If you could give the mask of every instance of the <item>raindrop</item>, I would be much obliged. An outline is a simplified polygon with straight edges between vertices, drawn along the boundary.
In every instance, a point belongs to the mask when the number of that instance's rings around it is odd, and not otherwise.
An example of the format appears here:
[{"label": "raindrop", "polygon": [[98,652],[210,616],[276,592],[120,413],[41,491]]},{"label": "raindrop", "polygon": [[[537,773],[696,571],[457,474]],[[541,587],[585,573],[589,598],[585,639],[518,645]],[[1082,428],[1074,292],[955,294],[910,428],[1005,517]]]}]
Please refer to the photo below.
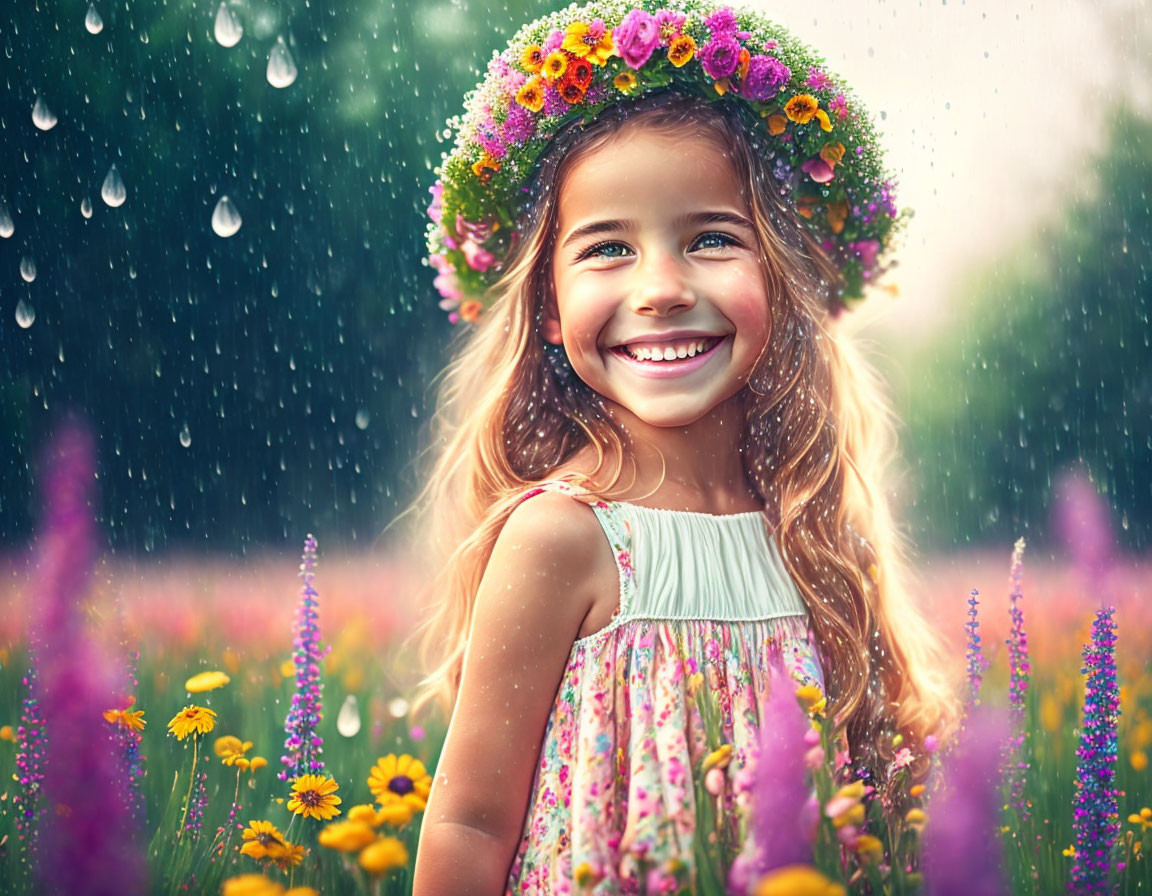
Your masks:
[{"label": "raindrop", "polygon": [[355,417],[355,424],[359,430],[366,430],[370,421],[370,415],[368,411],[364,409],[357,410]]},{"label": "raindrop", "polygon": [[106,176],[101,188],[101,197],[108,206],[115,208],[123,204],[126,199],[126,187],[114,163]]},{"label": "raindrop", "polygon": [[14,223],[12,219],[7,206],[4,202],[0,201],[0,237],[7,239],[11,237],[14,233]]},{"label": "raindrop", "polygon": [[20,272],[21,276],[26,282],[30,283],[34,281],[36,276],[36,265],[32,258],[26,256],[21,259],[20,266]]},{"label": "raindrop", "polygon": [[44,131],[48,131],[56,125],[58,120],[56,116],[47,106],[42,97],[37,97],[32,114],[33,122],[37,128]]},{"label": "raindrop", "polygon": [[391,716],[398,719],[403,717],[409,712],[409,704],[407,700],[401,697],[397,697],[390,701],[388,705],[388,711]]},{"label": "raindrop", "polygon": [[224,47],[231,47],[236,45],[240,40],[243,34],[243,27],[234,14],[225,3],[221,3],[216,15],[214,27],[214,35],[217,42]]},{"label": "raindrop", "polygon": [[222,195],[216,205],[212,215],[211,223],[213,231],[222,238],[232,237],[240,229],[242,222],[241,216],[235,206],[226,195]]},{"label": "raindrop", "polygon": [[94,5],[90,3],[85,19],[85,26],[88,32],[94,35],[102,31],[104,24]]},{"label": "raindrop", "polygon": [[35,319],[35,309],[22,299],[18,301],[15,311],[15,319],[19,326],[24,329],[31,327]]},{"label": "raindrop", "polygon": [[84,218],[91,218],[93,213],[93,208],[91,200],[89,197],[83,197],[81,204],[81,213]]},{"label": "raindrop", "polygon": [[269,55],[267,70],[267,81],[276,88],[285,88],[293,84],[298,74],[296,65],[282,36],[279,36]]},{"label": "raindrop", "polygon": [[337,731],[343,736],[349,738],[354,736],[361,730],[361,719],[356,695],[349,694],[342,705],[337,718]]},{"label": "raindrop", "polygon": [[186,448],[190,447],[191,441],[191,435],[186,422],[179,433],[179,440],[181,445]]}]

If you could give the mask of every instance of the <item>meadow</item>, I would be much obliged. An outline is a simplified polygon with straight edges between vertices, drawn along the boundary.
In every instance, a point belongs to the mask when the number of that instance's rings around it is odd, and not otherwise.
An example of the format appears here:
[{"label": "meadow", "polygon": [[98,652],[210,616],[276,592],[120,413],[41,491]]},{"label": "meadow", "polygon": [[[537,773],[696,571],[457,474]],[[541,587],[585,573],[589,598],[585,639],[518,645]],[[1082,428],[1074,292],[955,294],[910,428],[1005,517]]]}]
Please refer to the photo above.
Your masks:
[{"label": "meadow", "polygon": [[[417,675],[409,637],[418,618],[419,574],[399,553],[321,553],[302,589],[293,555],[267,555],[242,559],[96,560],[72,635],[107,646],[102,656],[121,666],[117,701],[86,723],[92,740],[114,742],[117,780],[93,780],[53,764],[53,751],[37,747],[53,706],[29,701],[43,681],[29,678],[53,644],[29,652],[29,620],[42,597],[44,554],[5,557],[11,575],[0,586],[0,806],[0,873],[7,892],[34,892],[68,873],[43,874],[79,850],[84,831],[73,827],[88,800],[115,808],[130,822],[118,867],[120,892],[233,893],[390,893],[408,893],[428,775],[434,769],[444,726],[434,719],[412,720],[409,710]],[[977,588],[982,707],[1016,708],[1023,723],[1016,785],[1005,775],[996,791],[997,817],[974,820],[986,829],[959,833],[989,845],[1002,862],[1003,893],[1038,894],[1065,892],[1076,875],[1078,892],[1152,893],[1145,850],[1152,821],[1152,777],[1146,762],[1152,743],[1152,562],[1115,558],[1104,568],[1076,569],[1052,557],[1027,558],[1013,610],[1008,551],[922,559],[922,604],[951,643],[957,677],[964,676],[971,591]],[[806,890],[798,877],[759,878],[759,893],[854,892],[965,892],[921,874],[918,852],[938,822],[933,788],[877,854],[840,835],[847,814],[822,813],[834,852],[855,852],[835,883],[835,859],[825,855],[823,889]],[[1085,698],[1083,647],[1091,641],[1094,613],[1104,605],[1114,607],[1119,712],[1111,757],[1117,814],[1095,832],[1076,829]],[[1107,867],[1085,880],[1083,843],[1106,840]],[[289,777],[315,772],[296,799]],[[650,892],[676,892],[664,879],[649,878]],[[1009,656],[1022,631],[1026,631],[1025,655]],[[597,879],[577,874],[577,885],[592,893]],[[827,777],[822,807],[839,795]],[[1005,744],[984,744],[983,753],[995,757]],[[900,843],[899,873],[887,851]],[[723,880],[700,890],[723,892]]]}]

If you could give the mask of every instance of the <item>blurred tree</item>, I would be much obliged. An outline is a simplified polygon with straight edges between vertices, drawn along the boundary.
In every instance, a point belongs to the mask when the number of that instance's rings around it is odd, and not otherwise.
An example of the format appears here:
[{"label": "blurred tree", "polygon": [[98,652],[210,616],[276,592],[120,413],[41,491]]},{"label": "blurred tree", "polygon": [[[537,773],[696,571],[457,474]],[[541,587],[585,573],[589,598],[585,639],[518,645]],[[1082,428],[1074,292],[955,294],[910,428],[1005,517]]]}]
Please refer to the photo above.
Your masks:
[{"label": "blurred tree", "polygon": [[905,443],[914,468],[916,503],[924,523],[923,542],[944,548],[991,539],[1005,545],[1022,533],[1047,541],[1052,485],[1061,468],[1082,466],[1111,503],[1123,543],[1132,548],[1147,547],[1152,530],[1152,334],[1149,324],[1152,249],[1152,124],[1125,108],[1114,114],[1102,157],[1084,162],[1083,170],[1098,174],[1088,191],[1026,245],[1010,247],[1001,262],[967,286],[965,294],[975,296],[968,323],[949,329],[910,364],[909,392],[900,401],[907,428]]},{"label": "blurred tree", "polygon": [[[399,5],[381,0],[286,5],[250,0],[228,4],[245,31],[239,43],[227,49],[212,38],[219,0],[140,4],[95,4],[104,26],[94,35],[85,26],[85,7],[44,0],[12,5],[0,22],[6,89],[0,99],[0,198],[16,229],[0,246],[0,541],[22,542],[31,529],[32,456],[58,408],[86,411],[98,436],[103,522],[115,546],[152,549],[179,543],[241,549],[254,540],[299,543],[306,531],[371,540],[414,491],[410,461],[450,330],[422,263],[427,192],[443,148],[443,124],[516,25],[552,4],[511,0],[495,11],[475,0]],[[279,90],[266,77],[269,55],[280,38],[296,63],[296,81]],[[236,235],[223,239],[209,226],[214,207],[226,194],[244,219]],[[128,199],[116,208],[101,201],[101,185],[113,164],[125,182]],[[41,99],[59,119],[49,131],[34,127],[32,109]],[[17,322],[17,304],[36,313],[30,327]],[[25,257],[37,265],[31,283],[19,275]]]}]

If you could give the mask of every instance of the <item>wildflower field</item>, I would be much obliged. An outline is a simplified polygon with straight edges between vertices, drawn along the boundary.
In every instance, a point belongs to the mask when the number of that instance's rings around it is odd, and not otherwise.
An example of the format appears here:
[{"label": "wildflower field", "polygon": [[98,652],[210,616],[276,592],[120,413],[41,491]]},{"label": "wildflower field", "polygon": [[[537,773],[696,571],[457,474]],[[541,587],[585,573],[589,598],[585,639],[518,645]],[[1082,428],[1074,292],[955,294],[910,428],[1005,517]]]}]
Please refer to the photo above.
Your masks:
[{"label": "wildflower field", "polygon": [[[412,720],[408,707],[416,677],[407,638],[416,621],[419,574],[390,552],[324,555],[309,536],[301,564],[292,554],[237,560],[169,559],[146,563],[100,558],[87,522],[60,509],[27,555],[6,556],[0,596],[0,874],[4,892],[150,893],[408,893],[421,817],[443,734],[442,723]],[[952,642],[957,676],[968,675],[969,721],[957,745],[935,744],[928,782],[913,785],[909,769],[918,758],[896,743],[887,786],[845,779],[846,766],[823,726],[823,694],[782,692],[781,723],[756,781],[726,781],[731,748],[719,742],[697,770],[699,893],[1151,893],[1152,776],[1146,759],[1152,746],[1152,562],[1118,558],[1095,568],[1071,568],[1055,557],[1022,559],[1018,551],[932,558],[921,564],[924,606]],[[643,866],[646,893],[688,892],[684,868]],[[604,869],[574,868],[575,892],[603,892]],[[781,770],[796,769],[796,799],[782,802]],[[752,826],[764,851],[740,852],[740,839]]]}]

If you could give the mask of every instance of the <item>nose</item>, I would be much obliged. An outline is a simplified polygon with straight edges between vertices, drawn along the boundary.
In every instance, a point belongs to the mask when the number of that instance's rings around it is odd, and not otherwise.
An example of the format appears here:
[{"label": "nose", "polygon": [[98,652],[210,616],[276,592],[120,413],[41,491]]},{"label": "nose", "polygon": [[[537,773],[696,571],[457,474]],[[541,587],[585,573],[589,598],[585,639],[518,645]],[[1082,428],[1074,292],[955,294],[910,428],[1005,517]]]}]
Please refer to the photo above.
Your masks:
[{"label": "nose", "polygon": [[635,313],[649,316],[664,317],[681,313],[694,307],[697,301],[696,295],[678,258],[669,253],[664,252],[651,255],[646,263],[635,267],[636,284],[630,296],[629,307]]}]

